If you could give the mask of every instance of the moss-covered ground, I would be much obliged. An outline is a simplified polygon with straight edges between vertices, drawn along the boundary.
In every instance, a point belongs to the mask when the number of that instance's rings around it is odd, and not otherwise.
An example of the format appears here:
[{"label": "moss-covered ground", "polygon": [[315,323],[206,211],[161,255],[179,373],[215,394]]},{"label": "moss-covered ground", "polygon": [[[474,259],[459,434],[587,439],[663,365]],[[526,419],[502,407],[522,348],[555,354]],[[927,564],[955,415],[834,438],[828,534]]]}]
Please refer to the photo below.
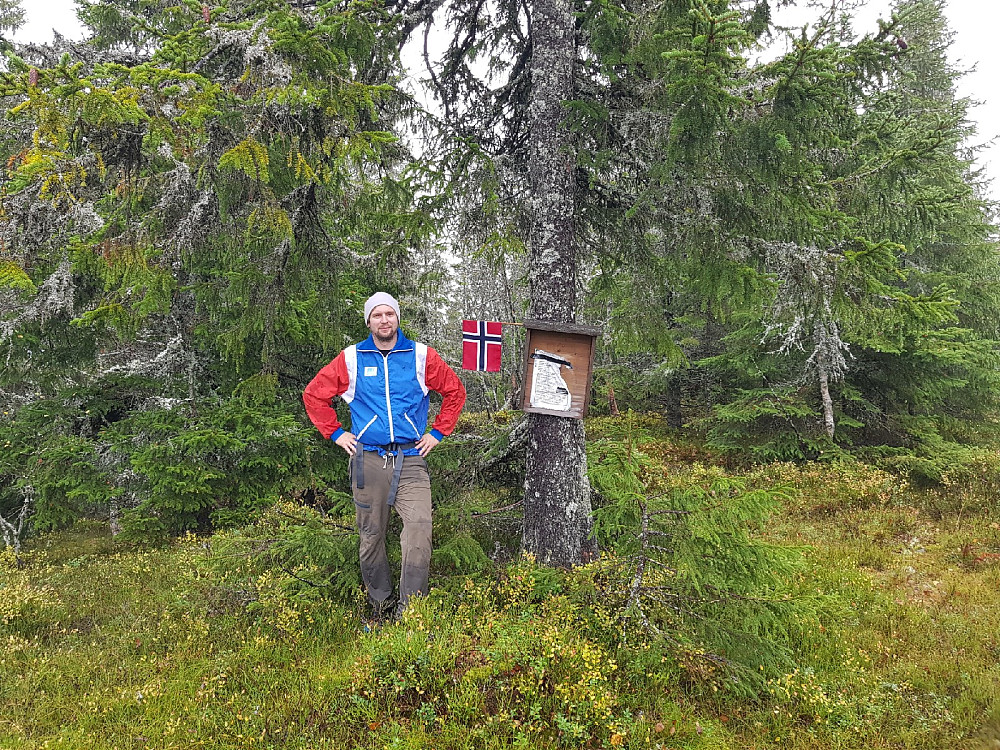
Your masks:
[{"label": "moss-covered ground", "polygon": [[[307,585],[288,588],[289,572],[262,563],[220,537],[189,535],[161,548],[141,548],[116,543],[98,520],[34,538],[18,563],[9,552],[0,557],[0,748],[152,749],[157,748],[522,748],[588,747],[738,749],[1000,748],[1000,507],[991,473],[929,488],[913,488],[897,476],[858,462],[727,469],[754,486],[795,488],[761,532],[769,542],[800,548],[806,561],[789,586],[795,597],[816,596],[816,616],[797,635],[795,667],[766,680],[754,694],[730,690],[717,672],[662,648],[624,646],[609,635],[617,628],[613,612],[580,593],[600,575],[599,565],[568,573],[545,571],[524,558],[478,564],[475,574],[463,574],[460,560],[436,560],[432,593],[397,623],[374,628],[364,621],[360,604],[323,595]],[[645,438],[641,450],[681,478],[708,457],[665,436]],[[510,496],[477,488],[464,499],[479,508],[509,504]]]}]

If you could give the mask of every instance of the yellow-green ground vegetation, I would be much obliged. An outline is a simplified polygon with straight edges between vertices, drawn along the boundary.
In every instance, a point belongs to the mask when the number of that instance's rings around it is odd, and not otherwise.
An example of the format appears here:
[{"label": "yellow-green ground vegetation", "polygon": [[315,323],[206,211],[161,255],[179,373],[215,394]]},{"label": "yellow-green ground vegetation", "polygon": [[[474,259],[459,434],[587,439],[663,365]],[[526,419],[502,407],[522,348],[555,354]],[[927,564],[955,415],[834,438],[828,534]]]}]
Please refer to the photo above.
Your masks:
[{"label": "yellow-green ground vegetation", "polygon": [[[33,538],[18,561],[9,551],[0,558],[0,747],[117,749],[176,748],[740,748],[991,748],[1000,746],[1000,521],[993,466],[965,470],[930,488],[916,488],[895,474],[854,460],[734,468],[667,433],[596,419],[589,429],[599,531],[609,541],[600,559],[571,572],[546,570],[514,552],[513,522],[497,511],[510,504],[511,492],[485,486],[436,488],[440,519],[431,595],[412,606],[400,622],[377,627],[366,621],[352,560],[349,509],[346,502],[319,509],[292,499],[280,502],[249,527],[208,535],[191,534],[154,549],[115,542],[103,522],[89,521]],[[650,550],[625,543],[629,503],[655,508],[658,494],[694,517],[703,508],[728,538],[709,540],[693,521],[671,537],[678,548],[714,550],[719,561],[657,558],[668,572],[646,578],[651,598],[631,597],[622,572]],[[732,568],[721,581],[744,580],[734,560],[774,561],[777,573],[756,580],[753,597],[703,574],[686,577],[685,567]],[[772,642],[754,666],[751,627],[699,626],[697,619],[740,611],[758,620],[757,635]],[[439,476],[454,477],[461,455],[442,451]],[[764,603],[729,602],[723,611],[714,599],[747,597]],[[766,520],[756,520],[760,504],[771,508]],[[727,506],[747,511],[719,516]]]}]

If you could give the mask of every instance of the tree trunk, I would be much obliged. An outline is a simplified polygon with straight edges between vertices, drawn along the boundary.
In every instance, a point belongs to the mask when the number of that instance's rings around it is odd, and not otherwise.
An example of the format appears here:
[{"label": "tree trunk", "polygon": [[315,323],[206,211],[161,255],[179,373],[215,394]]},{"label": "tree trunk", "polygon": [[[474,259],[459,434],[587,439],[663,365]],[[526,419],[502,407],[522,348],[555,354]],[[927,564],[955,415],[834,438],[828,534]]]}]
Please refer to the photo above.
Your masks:
[{"label": "tree trunk", "polygon": [[820,369],[819,374],[819,384],[823,407],[824,430],[828,437],[833,439],[835,434],[835,425],[833,405],[832,399],[830,394],[828,377],[825,370]]},{"label": "tree trunk", "polygon": [[592,559],[596,553],[596,546],[591,536],[592,527],[590,493],[584,442],[584,428],[582,420],[535,414],[528,414],[529,439],[526,460],[526,473],[522,545],[524,550],[534,555],[539,562],[560,567],[570,567]]},{"label": "tree trunk", "polygon": [[668,384],[667,401],[665,413],[668,426],[672,428],[679,429],[683,427],[682,396],[682,389],[683,379],[680,375],[676,373],[670,377]]},{"label": "tree trunk", "polygon": [[121,505],[118,497],[113,497],[109,503],[109,525],[112,537],[116,537],[120,535],[122,531],[121,520]]},{"label": "tree trunk", "polygon": [[21,508],[15,520],[11,522],[0,515],[0,527],[5,545],[12,548],[17,564],[21,564],[20,555],[23,535],[25,534],[31,513],[32,497],[30,489],[23,500]]},{"label": "tree trunk", "polygon": [[[569,134],[562,125],[566,112],[561,103],[573,98],[573,67],[575,56],[575,32],[572,0],[536,0],[533,6],[532,102],[529,109],[531,141],[530,152],[530,175],[533,213],[529,257],[530,317],[550,322],[571,322],[575,321],[577,258],[573,230],[575,157]],[[545,564],[568,567],[584,562],[593,551],[590,488],[587,477],[583,422],[579,420],[538,414],[528,414],[529,438],[525,478],[523,549]]]}]

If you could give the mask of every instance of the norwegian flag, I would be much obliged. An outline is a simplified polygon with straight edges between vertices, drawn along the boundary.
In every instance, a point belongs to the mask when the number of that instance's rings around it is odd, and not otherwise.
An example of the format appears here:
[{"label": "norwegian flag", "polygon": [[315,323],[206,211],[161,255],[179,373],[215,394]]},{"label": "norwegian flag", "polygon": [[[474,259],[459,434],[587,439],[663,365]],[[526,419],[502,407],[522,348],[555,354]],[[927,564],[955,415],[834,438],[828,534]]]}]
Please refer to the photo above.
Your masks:
[{"label": "norwegian flag", "polygon": [[495,372],[500,372],[502,337],[502,326],[500,322],[470,320],[463,320],[462,326],[463,334],[463,353],[462,368],[468,370]]}]

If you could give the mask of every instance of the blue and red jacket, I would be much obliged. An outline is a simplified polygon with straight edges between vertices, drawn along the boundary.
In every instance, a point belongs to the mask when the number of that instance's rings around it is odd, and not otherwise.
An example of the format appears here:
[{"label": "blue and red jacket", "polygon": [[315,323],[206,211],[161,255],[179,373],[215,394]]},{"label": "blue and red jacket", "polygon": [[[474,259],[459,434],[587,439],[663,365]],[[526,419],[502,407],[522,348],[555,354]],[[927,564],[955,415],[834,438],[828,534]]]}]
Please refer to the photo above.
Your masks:
[{"label": "blue and red jacket", "polygon": [[[424,344],[411,341],[398,330],[396,345],[385,355],[378,349],[371,336],[361,343],[346,348],[331,362],[320,370],[304,391],[303,400],[309,418],[325,438],[337,440],[344,432],[331,400],[340,395],[350,407],[353,434],[369,449],[396,443],[416,442],[426,432],[430,389],[440,393],[443,398],[441,409],[433,424],[432,435],[439,440],[453,431],[466,398],[465,388],[457,376],[434,349]],[[419,453],[414,448],[405,453]]]}]

